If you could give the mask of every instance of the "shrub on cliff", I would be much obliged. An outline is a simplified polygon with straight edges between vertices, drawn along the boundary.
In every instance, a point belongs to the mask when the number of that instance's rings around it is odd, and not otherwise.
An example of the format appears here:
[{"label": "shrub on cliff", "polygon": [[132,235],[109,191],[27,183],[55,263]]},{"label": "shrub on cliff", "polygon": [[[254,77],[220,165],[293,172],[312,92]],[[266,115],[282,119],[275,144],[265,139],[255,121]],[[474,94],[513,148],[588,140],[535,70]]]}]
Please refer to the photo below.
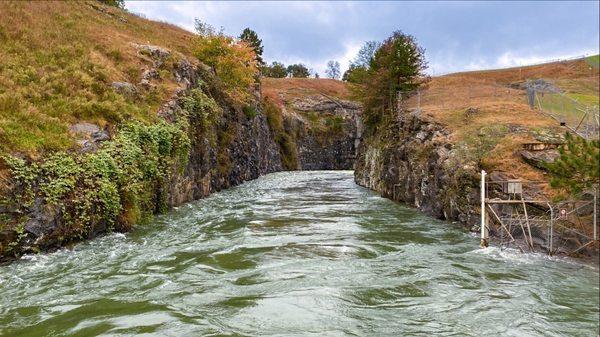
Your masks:
[{"label": "shrub on cliff", "polygon": [[196,25],[197,35],[194,48],[194,55],[202,62],[211,67],[214,72],[224,85],[226,90],[233,99],[239,103],[247,103],[253,98],[250,90],[255,81],[258,70],[256,55],[253,47],[243,40],[237,40],[232,37],[224,35],[222,31],[218,32],[209,25],[197,20]]},{"label": "shrub on cliff", "polygon": [[287,170],[296,170],[298,167],[298,156],[294,137],[287,132],[284,127],[283,122],[282,112],[278,105],[267,97],[262,101],[263,110],[267,118],[267,122],[277,144],[278,144],[283,166]]},{"label": "shrub on cliff", "polygon": [[[155,213],[166,210],[165,189],[169,177],[186,165],[190,148],[190,141],[187,135],[187,125],[183,120],[174,124],[161,121],[152,125],[145,125],[138,122],[131,122],[123,126],[113,139],[104,143],[97,152],[81,155],[70,153],[58,152],[38,162],[29,163],[21,158],[9,156],[3,158],[11,173],[11,187],[9,204],[23,215],[16,228],[23,227],[31,215],[49,212],[56,214],[57,226],[48,236],[44,236],[34,244],[38,245],[57,244],[82,239],[91,234],[98,228],[115,229],[125,229]],[[18,246],[22,242],[13,242],[10,248]],[[20,241],[26,236],[19,236]]]}]

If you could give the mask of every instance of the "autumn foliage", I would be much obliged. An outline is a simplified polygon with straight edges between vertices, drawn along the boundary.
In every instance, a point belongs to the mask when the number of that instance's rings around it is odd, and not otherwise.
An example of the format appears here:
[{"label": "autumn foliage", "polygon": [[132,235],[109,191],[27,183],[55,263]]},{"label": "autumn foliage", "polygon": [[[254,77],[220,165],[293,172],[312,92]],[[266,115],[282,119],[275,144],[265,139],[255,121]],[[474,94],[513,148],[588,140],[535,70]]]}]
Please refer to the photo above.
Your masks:
[{"label": "autumn foliage", "polygon": [[223,32],[215,32],[214,29],[204,27],[198,30],[198,35],[195,42],[193,53],[200,61],[211,67],[217,76],[222,82],[226,90],[234,100],[240,103],[247,103],[252,99],[251,88],[255,82],[255,77],[258,73],[258,66],[255,53],[253,47],[246,42],[223,34]]}]

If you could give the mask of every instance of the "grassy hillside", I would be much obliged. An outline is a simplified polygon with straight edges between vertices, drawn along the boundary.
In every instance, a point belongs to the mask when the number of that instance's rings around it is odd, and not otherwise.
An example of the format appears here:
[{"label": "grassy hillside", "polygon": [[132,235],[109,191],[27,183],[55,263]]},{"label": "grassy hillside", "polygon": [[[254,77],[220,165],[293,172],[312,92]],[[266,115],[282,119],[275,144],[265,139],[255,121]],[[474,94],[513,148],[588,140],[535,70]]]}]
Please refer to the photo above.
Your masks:
[{"label": "grassy hillside", "polygon": [[157,45],[189,56],[192,34],[170,24],[156,22],[137,17],[117,8],[109,7],[95,2],[0,2],[0,112],[0,152],[23,152],[34,157],[47,150],[64,150],[74,146],[74,140],[68,129],[71,124],[81,121],[87,121],[103,126],[131,119],[153,122],[158,107],[178,86],[169,70],[173,60],[168,60],[159,67],[159,76],[149,88],[141,88],[133,95],[119,94],[110,84],[114,82],[129,82],[137,85],[144,70],[152,66],[151,60],[140,53],[132,43]]},{"label": "grassy hillside", "polygon": [[290,100],[294,98],[304,97],[312,95],[320,95],[324,94],[335,98],[346,99],[350,99],[350,92],[346,83],[331,79],[297,78],[262,78],[262,94],[275,100],[281,102],[283,98]]},{"label": "grassy hillside", "polygon": [[[451,131],[454,142],[477,149],[486,168],[512,172],[520,177],[535,180],[545,179],[544,173],[524,163],[518,153],[523,143],[547,140],[566,131],[556,121],[528,108],[526,93],[521,86],[528,80],[543,79],[569,96],[585,104],[598,105],[599,77],[598,69],[590,65],[586,58],[572,61],[550,63],[539,65],[506,69],[466,72],[452,74],[432,78],[421,94],[420,104],[424,117],[442,124]],[[417,107],[419,97],[412,95],[405,104],[410,107]]]}]

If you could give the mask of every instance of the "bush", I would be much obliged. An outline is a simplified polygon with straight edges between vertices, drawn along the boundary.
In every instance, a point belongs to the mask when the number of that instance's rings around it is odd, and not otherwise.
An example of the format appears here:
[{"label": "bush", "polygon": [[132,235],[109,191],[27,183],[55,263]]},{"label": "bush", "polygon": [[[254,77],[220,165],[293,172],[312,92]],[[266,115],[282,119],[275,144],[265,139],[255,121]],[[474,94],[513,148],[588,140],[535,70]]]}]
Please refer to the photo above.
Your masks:
[{"label": "bush", "polygon": [[55,153],[39,163],[28,164],[25,160],[11,156],[3,157],[11,172],[14,181],[13,198],[23,214],[27,214],[37,197],[45,204],[59,210],[61,215],[58,241],[67,241],[80,239],[90,234],[94,227],[104,223],[108,229],[126,229],[135,223],[155,213],[167,209],[164,200],[155,200],[154,197],[159,189],[163,188],[178,167],[185,167],[189,154],[190,144],[185,123],[170,124],[163,121],[153,125],[146,125],[136,122],[127,123],[111,141],[106,142],[97,152],[83,155],[64,153]]},{"label": "bush", "polygon": [[248,119],[252,119],[256,117],[258,114],[258,113],[257,109],[252,106],[248,105],[247,105],[243,107],[243,111],[246,116]]},{"label": "bush", "polygon": [[283,125],[283,119],[281,109],[273,102],[267,98],[265,98],[262,103],[264,112],[266,116],[269,127],[279,148],[283,167],[287,170],[298,170],[298,155],[294,137],[287,133]]},{"label": "bush", "polygon": [[194,50],[194,55],[202,62],[211,67],[217,76],[223,83],[228,94],[238,103],[249,103],[252,99],[252,95],[249,89],[255,82],[255,78],[258,73],[256,55],[253,48],[244,41],[235,39],[225,35],[221,32],[217,33],[208,25],[197,21],[197,29],[199,34],[196,39]]}]

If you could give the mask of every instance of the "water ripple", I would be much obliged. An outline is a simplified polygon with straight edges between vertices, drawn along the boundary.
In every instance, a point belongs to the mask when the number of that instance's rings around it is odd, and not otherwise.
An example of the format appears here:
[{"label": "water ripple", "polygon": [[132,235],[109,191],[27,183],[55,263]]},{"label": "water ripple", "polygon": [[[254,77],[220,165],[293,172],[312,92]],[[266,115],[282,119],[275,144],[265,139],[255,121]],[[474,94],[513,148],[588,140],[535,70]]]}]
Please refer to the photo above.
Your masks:
[{"label": "water ripple", "polygon": [[135,336],[221,336],[225,335],[252,336],[274,335],[281,336],[481,336],[597,336],[599,332],[598,268],[569,260],[494,248],[478,249],[476,238],[454,226],[422,215],[414,210],[392,202],[354,184],[352,172],[292,172],[272,174],[190,204],[184,205],[127,235],[113,234],[50,254],[25,256],[16,263],[0,267],[0,336]]}]

